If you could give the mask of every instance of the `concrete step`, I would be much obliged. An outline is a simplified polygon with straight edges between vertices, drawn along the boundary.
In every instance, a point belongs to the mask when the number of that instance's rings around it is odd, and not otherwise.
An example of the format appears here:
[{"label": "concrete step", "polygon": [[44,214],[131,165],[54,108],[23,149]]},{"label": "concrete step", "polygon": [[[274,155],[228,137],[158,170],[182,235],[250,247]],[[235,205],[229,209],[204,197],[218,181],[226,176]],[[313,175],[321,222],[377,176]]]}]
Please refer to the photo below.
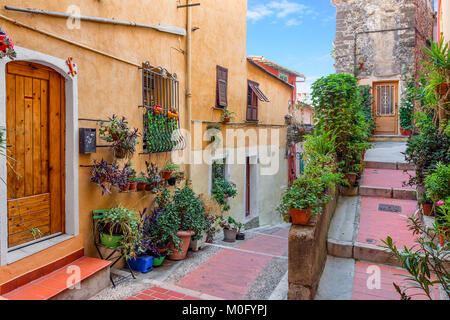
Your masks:
[{"label": "concrete step", "polygon": [[364,161],[365,168],[376,169],[398,170],[413,170],[415,169],[414,165],[406,163],[407,162],[389,162],[375,161],[371,161],[365,160],[367,161]]},{"label": "concrete step", "polygon": [[417,200],[417,196],[415,188],[403,185],[408,182],[411,176],[415,175],[415,171],[407,171],[391,169],[382,169],[366,168],[361,178],[361,185],[359,188],[359,195],[363,196],[378,197],[412,200]]},{"label": "concrete step", "polygon": [[372,142],[406,142],[410,139],[409,138],[408,136],[394,135],[375,135],[370,138],[371,143]]},{"label": "concrete step", "polygon": [[[401,266],[398,260],[394,258],[389,250],[381,247],[377,244],[363,243],[357,239],[360,227],[361,217],[361,206],[363,198],[359,197],[340,197],[336,211],[329,228],[327,244],[328,255],[341,258],[347,258],[370,261],[371,262],[399,266]],[[404,202],[409,203],[405,200],[378,199],[378,201],[389,203],[393,201],[398,202]]]},{"label": "concrete step", "polygon": [[388,198],[408,200],[417,200],[417,195],[416,191],[411,189],[391,188],[386,187],[366,186],[359,186],[359,195],[363,196]]},{"label": "concrete step", "polygon": [[[2,297],[8,300],[84,300],[88,299],[107,287],[110,282],[110,269],[111,261],[107,261],[83,256],[47,274],[38,277],[27,283],[18,282],[15,280],[17,287],[12,290],[8,290],[8,288],[2,288]],[[35,272],[28,274],[26,279],[31,279],[35,277],[40,273]],[[3,290],[7,291],[4,294]]]}]

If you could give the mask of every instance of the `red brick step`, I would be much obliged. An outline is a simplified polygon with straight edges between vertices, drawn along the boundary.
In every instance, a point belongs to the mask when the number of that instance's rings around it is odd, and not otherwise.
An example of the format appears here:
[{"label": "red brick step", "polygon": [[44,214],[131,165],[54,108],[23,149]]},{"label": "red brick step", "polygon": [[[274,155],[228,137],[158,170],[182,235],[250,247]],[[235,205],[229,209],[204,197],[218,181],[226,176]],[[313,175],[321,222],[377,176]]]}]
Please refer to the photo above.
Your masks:
[{"label": "red brick step", "polygon": [[[3,295],[3,297],[9,300],[45,300],[65,298],[69,296],[74,299],[86,298],[88,295],[92,296],[96,293],[92,292],[93,289],[98,292],[107,286],[109,281],[109,267],[112,262],[84,256],[48,274],[15,289]],[[80,290],[69,290],[69,286],[81,284]],[[100,275],[101,278],[93,279],[95,275]],[[75,276],[79,272],[79,279]],[[93,280],[96,282],[94,286]]]}]

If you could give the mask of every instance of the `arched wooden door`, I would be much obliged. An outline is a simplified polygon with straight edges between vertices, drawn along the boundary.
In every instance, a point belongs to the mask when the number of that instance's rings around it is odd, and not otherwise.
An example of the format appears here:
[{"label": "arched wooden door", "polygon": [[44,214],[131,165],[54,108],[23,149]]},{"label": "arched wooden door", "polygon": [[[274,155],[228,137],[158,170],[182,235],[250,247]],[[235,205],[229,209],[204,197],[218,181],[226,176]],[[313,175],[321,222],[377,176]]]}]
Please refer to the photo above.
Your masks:
[{"label": "arched wooden door", "polygon": [[7,177],[8,223],[8,247],[14,247],[37,239],[64,231],[65,203],[65,110],[64,79],[56,72],[48,67],[33,63],[19,61],[7,63],[6,76],[6,109],[7,143],[8,154],[13,160],[8,160]]}]

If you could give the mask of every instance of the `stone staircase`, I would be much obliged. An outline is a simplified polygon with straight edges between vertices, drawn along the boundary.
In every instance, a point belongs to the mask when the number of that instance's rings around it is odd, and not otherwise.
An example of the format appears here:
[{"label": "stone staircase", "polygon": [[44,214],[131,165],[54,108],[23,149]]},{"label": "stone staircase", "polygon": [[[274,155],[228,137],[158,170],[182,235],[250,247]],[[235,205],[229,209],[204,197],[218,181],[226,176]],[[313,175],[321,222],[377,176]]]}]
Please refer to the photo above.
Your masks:
[{"label": "stone staircase", "polygon": [[417,196],[414,188],[403,185],[403,181],[407,181],[410,175],[414,175],[413,167],[396,159],[384,162],[367,160],[365,164],[365,169],[360,181],[358,196],[341,197],[329,229],[327,244],[328,254],[340,258],[348,258],[377,263],[399,266],[399,263],[388,250],[379,246],[383,244],[380,240],[390,236],[400,244],[411,245],[414,239],[407,227],[408,223],[407,217],[417,213]]}]

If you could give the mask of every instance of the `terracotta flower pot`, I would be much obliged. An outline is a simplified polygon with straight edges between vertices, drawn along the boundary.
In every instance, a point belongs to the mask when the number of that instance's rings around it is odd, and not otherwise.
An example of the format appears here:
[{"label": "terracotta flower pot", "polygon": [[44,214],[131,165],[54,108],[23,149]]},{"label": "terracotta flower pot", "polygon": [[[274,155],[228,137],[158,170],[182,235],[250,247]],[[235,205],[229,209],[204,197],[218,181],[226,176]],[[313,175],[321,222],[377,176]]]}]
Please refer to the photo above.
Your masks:
[{"label": "terracotta flower pot", "polygon": [[290,210],[290,214],[292,222],[292,224],[297,225],[307,225],[312,215],[312,209],[299,209],[291,208]]},{"label": "terracotta flower pot", "polygon": [[138,182],[137,185],[137,191],[144,191],[146,188],[146,183],[144,182]]},{"label": "terracotta flower pot", "polygon": [[129,191],[135,191],[137,188],[137,182],[131,182],[129,185]]},{"label": "terracotta flower pot", "polygon": [[153,187],[153,184],[149,183],[148,182],[145,186],[145,190],[147,191],[151,191]]},{"label": "terracotta flower pot", "polygon": [[122,192],[125,192],[129,190],[129,184],[125,185],[121,185],[120,187],[120,191]]},{"label": "terracotta flower pot", "polygon": [[173,244],[170,245],[169,248],[173,253],[172,254],[168,256],[168,259],[177,261],[185,259],[188,249],[190,244],[191,238],[195,233],[192,231],[179,231],[178,230],[177,235],[181,240],[180,251],[179,251],[175,248]]},{"label": "terracotta flower pot", "polygon": [[224,118],[224,122],[227,123],[231,122],[231,118]]},{"label": "terracotta flower pot", "polygon": [[351,186],[354,186],[356,183],[356,178],[357,178],[356,174],[347,174],[345,175],[347,180]]},{"label": "terracotta flower pot", "polygon": [[422,204],[422,206],[423,214],[427,216],[433,216],[433,204],[432,204],[424,203],[426,204]]},{"label": "terracotta flower pot", "polygon": [[163,179],[168,180],[171,178],[171,172],[169,171],[162,171],[161,174]]},{"label": "terracotta flower pot", "polygon": [[126,156],[126,150],[123,148],[115,148],[114,150],[114,154],[115,158],[120,159],[124,159]]}]

